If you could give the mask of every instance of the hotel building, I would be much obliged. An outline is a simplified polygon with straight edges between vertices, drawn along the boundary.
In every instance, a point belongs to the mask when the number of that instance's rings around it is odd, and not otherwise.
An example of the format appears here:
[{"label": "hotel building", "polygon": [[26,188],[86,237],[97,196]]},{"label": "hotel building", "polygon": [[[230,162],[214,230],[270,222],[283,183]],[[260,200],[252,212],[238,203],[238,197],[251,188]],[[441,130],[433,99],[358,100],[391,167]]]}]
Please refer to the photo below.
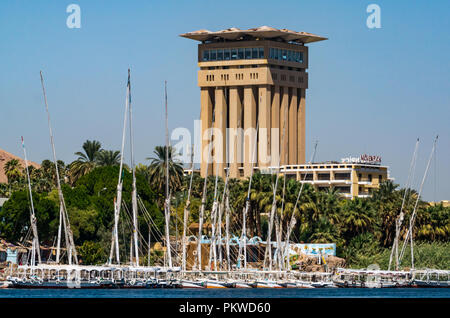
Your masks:
[{"label": "hotel building", "polygon": [[[249,177],[253,167],[263,172],[278,169],[289,177],[296,177],[299,181],[311,184],[318,189],[335,188],[347,198],[368,196],[384,180],[389,178],[388,167],[369,162],[332,162],[305,164],[305,134],[306,90],[308,86],[308,48],[306,44],[326,40],[326,38],[313,34],[263,26],[246,30],[232,28],[215,32],[203,30],[182,34],[180,36],[201,42],[198,46],[198,84],[200,88],[201,114],[202,151],[200,171],[202,177],[218,174],[224,178],[228,164],[231,178]],[[211,150],[212,159],[208,159],[209,150]]]},{"label": "hotel building", "polygon": [[281,167],[281,172],[286,174],[287,178],[294,177],[301,182],[307,183],[312,185],[318,190],[326,190],[333,188],[337,190],[346,198],[362,197],[366,197],[370,196],[373,190],[378,188],[381,182],[390,179],[388,167],[370,163],[357,163],[337,162],[332,162],[316,163],[300,165],[288,165]]},{"label": "hotel building", "polygon": [[[221,177],[225,176],[228,162],[230,166],[230,178],[250,177],[252,168],[263,169],[273,166],[303,164],[305,160],[305,100],[308,83],[308,48],[305,44],[325,40],[326,38],[304,32],[297,32],[285,29],[280,30],[264,26],[246,30],[242,30],[235,28],[214,32],[203,30],[183,34],[180,36],[202,42],[198,46],[198,83],[201,93],[202,152],[201,165],[201,177],[218,173]],[[210,139],[213,145],[211,149],[213,160],[208,159]],[[213,134],[208,132],[211,127],[215,128]]]}]

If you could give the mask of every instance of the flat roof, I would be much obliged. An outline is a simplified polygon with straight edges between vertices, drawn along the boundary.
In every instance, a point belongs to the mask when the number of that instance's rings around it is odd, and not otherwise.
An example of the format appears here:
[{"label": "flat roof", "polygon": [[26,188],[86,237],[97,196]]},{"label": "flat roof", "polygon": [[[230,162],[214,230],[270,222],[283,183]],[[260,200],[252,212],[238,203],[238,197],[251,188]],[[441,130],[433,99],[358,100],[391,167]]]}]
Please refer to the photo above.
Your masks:
[{"label": "flat roof", "polygon": [[203,41],[226,40],[233,41],[246,40],[249,38],[255,38],[273,40],[281,40],[288,42],[303,43],[301,44],[327,40],[327,38],[305,32],[299,32],[286,29],[278,29],[266,26],[260,26],[262,27],[252,28],[246,30],[242,30],[237,28],[231,28],[214,32],[205,29],[181,34],[180,36],[190,39],[205,42]]}]

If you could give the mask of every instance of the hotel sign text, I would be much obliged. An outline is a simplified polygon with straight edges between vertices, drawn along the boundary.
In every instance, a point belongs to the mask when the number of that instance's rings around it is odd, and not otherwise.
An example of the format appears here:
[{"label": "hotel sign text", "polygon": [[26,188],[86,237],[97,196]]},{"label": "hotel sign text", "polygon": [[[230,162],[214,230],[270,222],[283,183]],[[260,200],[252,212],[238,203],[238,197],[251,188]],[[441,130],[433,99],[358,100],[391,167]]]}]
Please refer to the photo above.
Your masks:
[{"label": "hotel sign text", "polygon": [[381,160],[381,156],[363,154],[358,157],[354,157],[350,156],[346,158],[342,158],[341,161],[343,163],[358,163],[377,164],[381,164],[382,158]]}]

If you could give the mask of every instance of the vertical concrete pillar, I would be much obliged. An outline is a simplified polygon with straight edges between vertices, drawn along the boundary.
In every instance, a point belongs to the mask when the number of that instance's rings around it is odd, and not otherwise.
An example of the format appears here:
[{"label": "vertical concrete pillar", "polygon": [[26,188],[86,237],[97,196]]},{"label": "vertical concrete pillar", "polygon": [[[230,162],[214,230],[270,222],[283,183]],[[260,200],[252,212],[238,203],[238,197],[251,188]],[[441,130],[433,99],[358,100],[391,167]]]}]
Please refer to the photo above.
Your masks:
[{"label": "vertical concrete pillar", "polygon": [[258,166],[260,170],[267,168],[270,164],[270,143],[271,121],[271,90],[269,86],[259,86],[258,90],[259,100],[259,113],[258,117],[259,123],[258,148]]},{"label": "vertical concrete pillar", "polygon": [[352,199],[358,196],[359,194],[359,189],[358,178],[356,170],[353,165],[352,167],[351,176],[351,187],[350,192],[351,190]]},{"label": "vertical concrete pillar", "polygon": [[297,89],[293,87],[290,100],[289,109],[289,164],[293,165],[297,164],[298,147],[297,136],[298,138],[297,125],[298,116],[297,114],[298,108]]},{"label": "vertical concrete pillar", "polygon": [[281,165],[285,165],[287,164],[289,148],[289,117],[288,110],[289,98],[289,94],[288,87],[283,87],[281,96],[280,115],[280,145],[281,149],[280,152],[281,158],[280,156]]},{"label": "vertical concrete pillar", "polygon": [[202,133],[201,138],[201,175],[203,178],[210,174],[211,174],[212,166],[211,162],[212,158],[209,158],[209,165],[207,169],[208,156],[211,154],[208,154],[210,139],[211,136],[208,130],[212,125],[212,89],[202,87],[200,99],[201,99],[201,129]]},{"label": "vertical concrete pillar", "polygon": [[298,134],[298,156],[297,160],[299,164],[304,164],[305,162],[305,96],[306,91],[303,87],[299,90],[298,103],[299,101],[298,112],[298,118],[297,122],[298,128],[297,126]]},{"label": "vertical concrete pillar", "polygon": [[[245,86],[244,89],[244,166],[244,177],[250,177],[252,168],[252,162],[254,154],[254,146],[256,134],[256,98],[253,86]],[[255,152],[255,159],[257,155]]]},{"label": "vertical concrete pillar", "polygon": [[230,174],[231,178],[239,178],[239,168],[243,160],[242,155],[242,137],[243,139],[242,128],[243,124],[242,119],[242,103],[241,99],[240,88],[236,87],[230,87],[229,104],[229,145]]},{"label": "vertical concrete pillar", "polygon": [[272,167],[277,167],[279,163],[280,149],[280,138],[281,134],[280,127],[280,86],[273,86],[272,100],[271,109],[271,164]]},{"label": "vertical concrete pillar", "polygon": [[223,178],[225,175],[224,169],[226,161],[226,134],[227,112],[227,108],[225,96],[225,87],[219,87],[215,89],[215,117],[214,126],[215,130],[214,137],[214,161],[212,175],[218,173],[219,176]]}]

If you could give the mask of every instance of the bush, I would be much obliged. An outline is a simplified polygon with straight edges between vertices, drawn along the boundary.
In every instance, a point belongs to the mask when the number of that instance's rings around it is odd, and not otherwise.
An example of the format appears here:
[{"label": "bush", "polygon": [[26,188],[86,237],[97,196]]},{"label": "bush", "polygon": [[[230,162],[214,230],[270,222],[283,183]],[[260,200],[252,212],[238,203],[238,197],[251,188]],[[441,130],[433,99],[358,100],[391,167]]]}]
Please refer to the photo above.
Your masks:
[{"label": "bush", "polygon": [[100,243],[89,241],[85,241],[82,245],[77,248],[79,255],[81,259],[81,263],[85,265],[98,265],[104,263],[107,257],[105,250]]}]

